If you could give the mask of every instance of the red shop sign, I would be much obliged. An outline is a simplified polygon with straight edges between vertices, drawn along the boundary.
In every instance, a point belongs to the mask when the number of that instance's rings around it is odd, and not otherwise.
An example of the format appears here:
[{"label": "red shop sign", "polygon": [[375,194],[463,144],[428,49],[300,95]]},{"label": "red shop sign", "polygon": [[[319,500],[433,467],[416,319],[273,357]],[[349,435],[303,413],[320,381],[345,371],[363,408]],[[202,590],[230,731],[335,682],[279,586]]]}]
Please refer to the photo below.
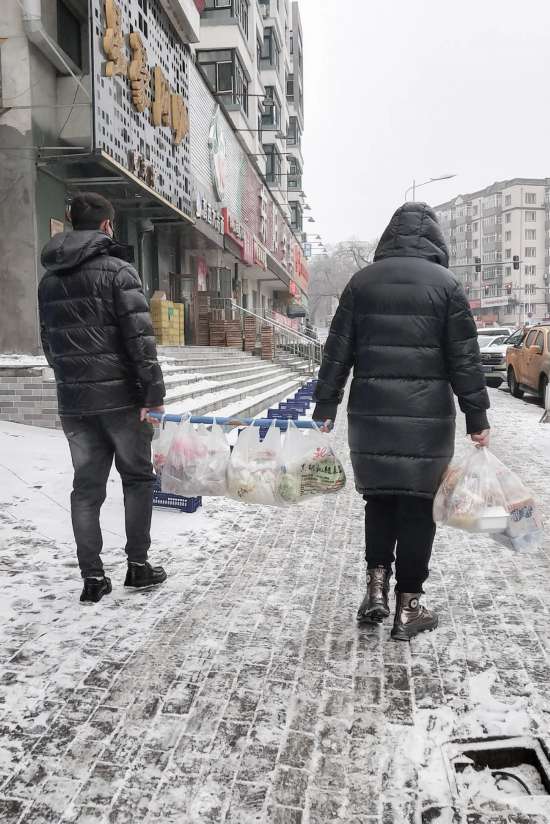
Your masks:
[{"label": "red shop sign", "polygon": [[222,208],[222,214],[224,222],[224,234],[231,238],[236,244],[242,248],[245,243],[245,230],[241,223],[230,214],[227,208]]}]

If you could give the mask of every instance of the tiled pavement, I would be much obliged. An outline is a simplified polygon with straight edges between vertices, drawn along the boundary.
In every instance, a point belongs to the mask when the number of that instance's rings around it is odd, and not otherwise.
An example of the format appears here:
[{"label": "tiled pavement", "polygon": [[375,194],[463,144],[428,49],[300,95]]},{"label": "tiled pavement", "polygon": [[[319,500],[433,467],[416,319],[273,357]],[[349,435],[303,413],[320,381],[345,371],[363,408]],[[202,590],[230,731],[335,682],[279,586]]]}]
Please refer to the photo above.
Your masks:
[{"label": "tiled pavement", "polygon": [[[439,534],[428,592],[430,604],[441,612],[441,629],[408,645],[389,642],[389,626],[357,629],[353,619],[364,581],[362,502],[351,486],[341,495],[303,508],[283,511],[244,507],[219,501],[208,505],[225,527],[221,537],[195,534],[182,547],[165,547],[172,576],[168,586],[155,592],[126,595],[116,591],[96,607],[82,608],[74,602],[79,590],[69,548],[51,546],[52,563],[33,563],[35,548],[46,543],[34,534],[31,513],[25,523],[4,522],[0,552],[2,644],[0,648],[0,821],[9,824],[97,824],[255,822],[278,824],[399,824],[403,822],[538,824],[550,821],[550,798],[548,818],[523,811],[463,815],[451,800],[440,744],[457,737],[528,733],[550,740],[550,601],[548,549],[519,557],[489,541],[446,531]],[[538,426],[540,409],[494,392],[495,452],[528,478],[547,508],[549,502],[547,430]],[[334,437],[344,449],[345,419],[342,414]]]}]

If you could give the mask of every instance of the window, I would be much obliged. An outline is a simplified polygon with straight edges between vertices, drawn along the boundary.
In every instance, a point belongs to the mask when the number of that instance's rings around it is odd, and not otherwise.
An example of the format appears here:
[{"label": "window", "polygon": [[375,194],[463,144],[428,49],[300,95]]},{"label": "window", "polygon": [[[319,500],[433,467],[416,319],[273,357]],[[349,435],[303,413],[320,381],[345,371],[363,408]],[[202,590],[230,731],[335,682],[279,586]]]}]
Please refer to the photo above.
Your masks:
[{"label": "window", "polygon": [[473,242],[473,247],[474,249],[478,249],[479,247],[479,241],[478,239],[474,239]]},{"label": "window", "polygon": [[536,288],[535,284],[526,284],[524,288],[525,290],[525,294],[533,295],[536,294]]},{"label": "window", "polygon": [[532,257],[530,258],[536,257],[537,252],[537,248],[535,247],[525,247],[525,257]]},{"label": "window", "polygon": [[281,156],[275,144],[268,144],[263,146],[263,149],[266,155],[266,178],[269,183],[274,183],[279,184],[281,179],[282,163]]},{"label": "window", "polygon": [[224,98],[226,103],[240,106],[247,115],[248,113],[248,83],[243,66],[235,50],[217,50],[207,51],[197,51],[197,60],[205,74],[212,91]]},{"label": "window", "polygon": [[525,274],[526,276],[535,277],[536,275],[536,269],[537,269],[536,265],[526,265],[525,268]]},{"label": "window", "polygon": [[507,248],[505,251],[505,255],[506,259],[511,259],[512,257],[512,252],[511,248]]},{"label": "window", "polygon": [[477,221],[472,224],[472,231],[474,232],[478,232],[479,228],[479,224]]},{"label": "window", "polygon": [[510,242],[512,239],[512,232],[510,231],[506,231],[505,234],[505,240],[506,242]]},{"label": "window", "polygon": [[511,206],[512,201],[512,197],[511,194],[509,194],[505,196],[505,206]]},{"label": "window", "polygon": [[287,100],[292,101],[294,100],[294,75],[290,73],[287,77],[286,92]]},{"label": "window", "polygon": [[512,273],[512,271],[511,267],[507,266],[506,268],[505,266],[505,273],[506,277],[511,277]]},{"label": "window", "polygon": [[525,196],[525,203],[528,205],[536,205],[537,201],[537,197],[536,193],[526,193]]},{"label": "window", "polygon": [[234,17],[239,22],[248,38],[249,22],[249,0],[206,0],[205,5],[205,13],[215,13],[220,10],[226,13],[224,16]]},{"label": "window", "polygon": [[272,27],[266,29],[265,28],[261,55],[262,61],[262,65],[264,68],[269,67],[274,68],[279,72],[280,64],[280,49],[277,40],[274,28]]},{"label": "window", "polygon": [[82,40],[81,23],[79,19],[67,5],[61,0],[57,0],[57,38],[59,45],[63,50],[79,68],[83,68]]},{"label": "window", "polygon": [[279,129],[281,124],[281,103],[274,87],[266,86],[265,89],[266,95],[264,103],[265,111],[262,115],[262,127],[270,127],[274,129]]},{"label": "window", "polygon": [[[526,339],[525,344],[525,348],[536,345],[536,339],[539,333],[535,330],[534,330],[529,333],[529,334]],[[526,306],[526,311],[527,309],[528,303]]]},{"label": "window", "polygon": [[294,53],[294,37],[292,33],[290,35],[290,54],[293,55]]},{"label": "window", "polygon": [[506,224],[510,224],[512,220],[512,216],[511,213],[506,213],[505,218],[505,222]]},{"label": "window", "polygon": [[259,72],[261,68],[262,50],[262,41],[258,39],[257,41],[256,52],[257,68]]},{"label": "window", "polygon": [[525,218],[526,222],[536,222],[536,212],[534,211],[526,211],[525,214]]},{"label": "window", "polygon": [[528,240],[536,240],[536,229],[526,229],[525,232],[525,239]]},{"label": "window", "polygon": [[289,157],[289,168],[287,182],[287,186],[289,190],[300,190],[302,187],[302,171],[299,163],[297,159],[293,157]]},{"label": "window", "polygon": [[287,139],[288,145],[295,146],[301,146],[301,133],[299,127],[298,121],[296,117],[290,117],[289,121],[289,125]]},{"label": "window", "polygon": [[290,204],[291,218],[291,227],[294,231],[301,232],[303,229],[303,217],[302,208],[299,202],[293,202]]},{"label": "window", "polygon": [[473,207],[473,211],[472,212],[473,216],[476,216],[478,213],[479,209],[478,205],[474,205]]}]

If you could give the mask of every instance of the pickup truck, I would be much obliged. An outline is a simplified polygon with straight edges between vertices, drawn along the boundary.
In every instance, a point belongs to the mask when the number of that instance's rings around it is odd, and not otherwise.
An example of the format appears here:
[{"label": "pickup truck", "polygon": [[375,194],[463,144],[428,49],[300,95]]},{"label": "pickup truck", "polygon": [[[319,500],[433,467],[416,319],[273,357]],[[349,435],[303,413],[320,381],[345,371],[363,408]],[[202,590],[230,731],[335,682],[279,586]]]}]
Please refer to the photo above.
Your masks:
[{"label": "pickup truck", "polygon": [[545,397],[550,375],[550,325],[543,324],[532,327],[522,341],[508,349],[506,359],[508,384],[512,395],[517,398],[522,398],[525,393],[537,395],[544,404]]}]

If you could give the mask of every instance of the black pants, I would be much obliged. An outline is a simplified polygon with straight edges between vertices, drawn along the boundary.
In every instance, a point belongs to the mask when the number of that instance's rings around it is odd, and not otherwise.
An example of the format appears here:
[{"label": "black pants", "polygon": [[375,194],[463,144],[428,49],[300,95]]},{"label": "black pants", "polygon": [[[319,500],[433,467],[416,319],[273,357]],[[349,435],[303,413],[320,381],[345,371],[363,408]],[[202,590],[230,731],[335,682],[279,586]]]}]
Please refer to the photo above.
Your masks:
[{"label": "black pants", "polygon": [[421,593],[423,584],[429,575],[429,563],[436,531],[432,513],[433,504],[432,500],[416,496],[396,495],[385,496],[365,496],[366,561],[369,568],[382,565],[389,569],[396,560],[396,592]]},{"label": "black pants", "polygon": [[127,538],[126,551],[129,560],[141,563],[146,561],[150,544],[150,532],[154,475],[151,460],[152,425],[140,422],[138,408],[102,414],[76,417],[62,417],[62,425],[69,444],[74,471],[73,491],[71,497],[71,510],[73,527],[82,577],[103,576],[103,566],[100,556],[103,544],[100,522],[100,509],[106,497],[106,486],[113,460],[122,480],[124,499],[126,534]]}]

